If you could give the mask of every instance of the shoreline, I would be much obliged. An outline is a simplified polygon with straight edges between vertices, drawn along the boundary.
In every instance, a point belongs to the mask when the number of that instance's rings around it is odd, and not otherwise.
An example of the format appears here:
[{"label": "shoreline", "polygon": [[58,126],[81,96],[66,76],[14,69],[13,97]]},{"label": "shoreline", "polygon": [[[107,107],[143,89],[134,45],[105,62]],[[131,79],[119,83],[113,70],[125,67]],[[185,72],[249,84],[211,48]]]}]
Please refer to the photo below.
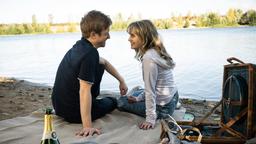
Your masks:
[{"label": "shoreline", "polygon": [[[201,27],[191,26],[186,28],[182,28],[176,27],[165,29],[158,29],[159,31],[168,30],[185,30],[200,29],[209,29],[224,28],[241,28],[256,27],[256,26],[244,25],[239,25],[235,26],[229,26],[213,27]],[[76,31],[72,32],[55,32],[43,33],[45,32],[39,33],[31,33],[15,34],[0,34],[1,37],[16,36],[20,36],[25,35],[23,36],[30,35],[28,36],[32,35],[30,36],[36,35],[40,35],[55,34],[61,34],[76,33],[82,33],[79,31]],[[125,29],[121,29],[123,30],[112,30],[109,32],[116,32],[125,31]]]},{"label": "shoreline", "polygon": [[[17,79],[12,77],[6,77],[0,76],[0,121],[3,120],[21,116],[26,116],[32,113],[32,112],[45,109],[47,107],[52,107],[51,99],[52,87],[44,84],[34,83],[24,80]],[[217,103],[217,101],[210,101],[193,99],[181,98],[180,101],[182,107],[186,108],[186,111],[195,115],[195,121],[205,116]],[[218,122],[220,119],[221,110],[220,107],[208,118],[208,121],[213,122]],[[101,91],[101,95],[108,94],[112,92],[106,91]]]}]

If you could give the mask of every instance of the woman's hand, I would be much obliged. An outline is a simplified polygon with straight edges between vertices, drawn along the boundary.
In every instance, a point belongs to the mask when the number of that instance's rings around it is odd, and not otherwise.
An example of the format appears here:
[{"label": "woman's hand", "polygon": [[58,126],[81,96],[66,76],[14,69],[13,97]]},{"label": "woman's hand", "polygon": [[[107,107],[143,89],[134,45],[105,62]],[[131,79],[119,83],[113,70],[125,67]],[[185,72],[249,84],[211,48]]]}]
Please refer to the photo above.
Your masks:
[{"label": "woman's hand", "polygon": [[127,96],[128,102],[129,103],[136,103],[137,101],[135,97],[133,96]]},{"label": "woman's hand", "polygon": [[139,126],[140,129],[147,130],[152,128],[153,130],[154,126],[152,123],[148,122],[144,121],[146,122],[141,123]]},{"label": "woman's hand", "polygon": [[100,135],[101,134],[101,130],[96,128],[83,128],[78,132],[77,131],[76,136],[83,136],[81,137],[93,136],[95,134]]}]

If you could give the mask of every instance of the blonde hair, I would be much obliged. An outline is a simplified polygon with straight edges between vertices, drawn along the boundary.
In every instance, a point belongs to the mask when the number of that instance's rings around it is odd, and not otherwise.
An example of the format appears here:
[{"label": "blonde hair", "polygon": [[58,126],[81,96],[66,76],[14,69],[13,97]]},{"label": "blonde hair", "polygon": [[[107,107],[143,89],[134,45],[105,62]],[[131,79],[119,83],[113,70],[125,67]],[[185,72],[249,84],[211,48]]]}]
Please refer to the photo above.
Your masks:
[{"label": "blonde hair", "polygon": [[165,60],[166,60],[168,65],[173,67],[175,65],[172,58],[171,57],[167,52],[160,38],[156,28],[150,20],[143,20],[139,21],[136,21],[128,25],[127,31],[130,35],[132,32],[139,36],[143,42],[143,46],[137,49],[135,49],[136,53],[135,58],[141,61],[143,56],[147,50],[152,48],[155,49],[160,56],[161,57]]}]

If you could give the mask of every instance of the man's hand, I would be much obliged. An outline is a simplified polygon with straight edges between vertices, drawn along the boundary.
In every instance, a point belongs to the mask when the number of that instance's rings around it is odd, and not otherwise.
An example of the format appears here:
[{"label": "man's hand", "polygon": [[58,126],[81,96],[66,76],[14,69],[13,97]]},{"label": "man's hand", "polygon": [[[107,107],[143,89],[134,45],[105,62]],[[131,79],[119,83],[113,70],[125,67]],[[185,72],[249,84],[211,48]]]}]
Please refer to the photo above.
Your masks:
[{"label": "man's hand", "polygon": [[120,89],[120,93],[121,95],[125,95],[127,93],[128,89],[128,88],[125,82],[120,82],[119,89]]},{"label": "man's hand", "polygon": [[119,85],[120,94],[123,95],[125,95],[127,92],[128,88],[124,80],[120,74],[118,72],[114,66],[105,59],[101,57],[100,56],[99,63],[104,65],[107,72],[113,76],[118,80],[120,84]]},{"label": "man's hand", "polygon": [[95,134],[100,135],[101,134],[101,130],[96,128],[83,128],[78,132],[77,131],[76,136],[83,136],[81,137],[93,136]]},{"label": "man's hand", "polygon": [[144,121],[146,122],[141,123],[139,126],[140,129],[147,130],[151,128],[152,128],[153,130],[154,126],[152,123],[148,122]]}]

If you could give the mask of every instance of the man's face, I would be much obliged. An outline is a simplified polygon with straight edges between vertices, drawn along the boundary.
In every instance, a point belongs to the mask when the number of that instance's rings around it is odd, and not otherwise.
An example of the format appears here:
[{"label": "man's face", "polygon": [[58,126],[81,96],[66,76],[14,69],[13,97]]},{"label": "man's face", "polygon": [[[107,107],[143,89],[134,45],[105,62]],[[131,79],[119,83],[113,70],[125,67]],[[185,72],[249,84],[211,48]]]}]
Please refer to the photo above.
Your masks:
[{"label": "man's face", "polygon": [[97,48],[101,47],[105,47],[105,44],[106,40],[110,38],[109,32],[109,28],[107,28],[107,29],[102,31],[101,34],[96,34],[95,37],[95,41],[94,46]]}]

